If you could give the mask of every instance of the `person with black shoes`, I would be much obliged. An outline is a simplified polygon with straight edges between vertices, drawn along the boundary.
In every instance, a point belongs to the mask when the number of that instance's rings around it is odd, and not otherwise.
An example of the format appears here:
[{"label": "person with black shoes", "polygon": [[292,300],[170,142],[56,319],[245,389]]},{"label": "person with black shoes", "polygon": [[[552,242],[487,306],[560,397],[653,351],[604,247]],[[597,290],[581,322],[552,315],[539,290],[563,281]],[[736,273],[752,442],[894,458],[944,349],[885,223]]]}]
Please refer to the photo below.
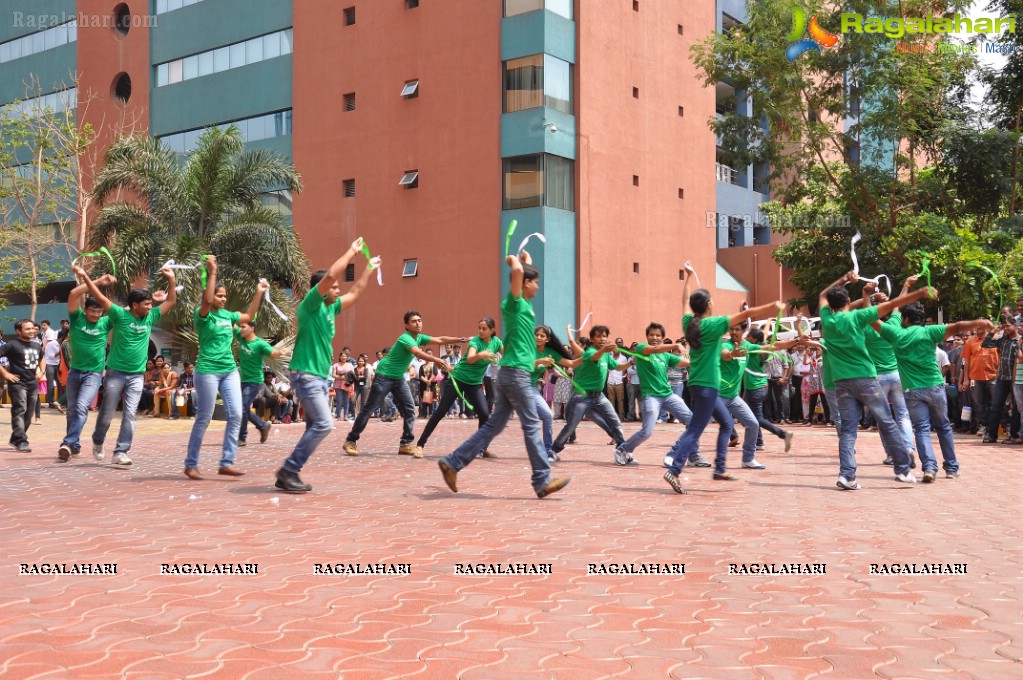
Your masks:
[{"label": "person with black shoes", "polygon": [[42,373],[40,361],[41,357],[40,346],[33,341],[37,333],[37,328],[32,320],[22,319],[15,323],[16,337],[0,347],[0,357],[8,358],[9,368],[0,367],[0,373],[8,383],[8,390],[12,401],[11,414],[12,431],[10,442],[19,452],[31,452],[27,435],[31,422],[31,415],[36,405],[38,383]]}]

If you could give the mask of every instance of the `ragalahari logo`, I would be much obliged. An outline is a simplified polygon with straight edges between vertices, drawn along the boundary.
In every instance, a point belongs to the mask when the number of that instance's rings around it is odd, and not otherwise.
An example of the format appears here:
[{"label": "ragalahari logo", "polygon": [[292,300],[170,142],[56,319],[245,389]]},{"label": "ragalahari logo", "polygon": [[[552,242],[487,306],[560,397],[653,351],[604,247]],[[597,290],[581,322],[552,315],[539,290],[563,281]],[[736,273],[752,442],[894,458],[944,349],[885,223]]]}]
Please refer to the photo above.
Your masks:
[{"label": "ragalahari logo", "polygon": [[[795,7],[792,14],[792,30],[787,38],[790,42],[786,50],[787,60],[791,63],[804,53],[811,50],[815,50],[819,52],[824,48],[833,47],[839,41],[839,37],[822,28],[818,23],[816,14],[811,18],[808,26],[806,18],[806,13],[803,8]],[[809,40],[803,37],[808,28],[810,36]]]}]

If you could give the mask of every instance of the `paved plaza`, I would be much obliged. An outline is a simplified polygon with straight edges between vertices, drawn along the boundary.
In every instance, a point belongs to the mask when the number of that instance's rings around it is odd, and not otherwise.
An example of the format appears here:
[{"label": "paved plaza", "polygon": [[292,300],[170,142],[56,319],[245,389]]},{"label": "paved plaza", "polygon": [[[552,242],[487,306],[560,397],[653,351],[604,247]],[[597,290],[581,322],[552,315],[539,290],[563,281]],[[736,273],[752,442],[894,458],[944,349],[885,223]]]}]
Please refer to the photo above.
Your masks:
[{"label": "paved plaza", "polygon": [[[962,478],[912,486],[895,483],[875,433],[861,433],[858,445],[860,492],[836,490],[837,442],[832,429],[799,427],[791,454],[768,436],[764,471],[739,470],[740,450],[729,450],[736,482],[712,482],[709,469],[684,471],[688,496],[678,496],[662,481],[661,457],[682,428],[665,424],[637,454],[639,466],[616,467],[605,435],[587,422],[554,471],[573,477],[565,491],[540,501],[533,495],[519,428],[514,421],[492,448],[498,458],[477,461],[458,476],[459,494],[445,488],[435,461],[474,431],[474,421],[441,422],[422,461],[396,454],[401,424],[371,422],[355,459],[341,453],[347,423],[328,438],[302,474],[314,492],[294,497],[273,489],[274,473],[300,434],[300,424],[276,426],[269,442],[240,448],[238,465],[249,474],[236,480],[215,475],[221,434],[211,427],[200,460],[201,483],[184,479],[182,465],[190,421],[141,420],[129,469],[94,463],[88,447],[67,465],[55,461],[63,419],[51,411],[30,431],[33,453],[0,450],[4,471],[0,484],[0,678],[313,678],[572,679],[576,678],[853,679],[1018,680],[1023,677],[1023,496],[1018,476],[1023,447],[983,446],[973,437],[958,439]],[[714,426],[702,440],[705,454],[713,447]]]}]

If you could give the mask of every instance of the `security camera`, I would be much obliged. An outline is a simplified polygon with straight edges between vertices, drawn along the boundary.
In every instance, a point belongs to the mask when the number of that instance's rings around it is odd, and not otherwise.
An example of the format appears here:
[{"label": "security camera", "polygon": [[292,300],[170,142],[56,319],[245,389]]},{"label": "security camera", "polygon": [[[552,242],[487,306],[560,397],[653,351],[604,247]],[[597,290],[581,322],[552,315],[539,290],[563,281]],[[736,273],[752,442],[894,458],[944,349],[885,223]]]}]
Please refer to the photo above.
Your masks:
[{"label": "security camera", "polygon": [[557,126],[553,124],[550,127],[550,132],[552,133],[556,133],[558,130]]}]

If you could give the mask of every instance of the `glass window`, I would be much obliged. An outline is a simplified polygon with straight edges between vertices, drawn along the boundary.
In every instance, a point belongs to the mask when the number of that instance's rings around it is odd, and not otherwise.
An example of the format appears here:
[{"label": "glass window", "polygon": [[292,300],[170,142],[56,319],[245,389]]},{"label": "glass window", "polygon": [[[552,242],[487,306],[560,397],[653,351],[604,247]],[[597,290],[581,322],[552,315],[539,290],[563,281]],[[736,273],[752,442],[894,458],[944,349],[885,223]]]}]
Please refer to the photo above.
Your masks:
[{"label": "glass window", "polygon": [[508,210],[522,208],[537,207],[541,204],[543,188],[542,156],[537,155],[516,158],[504,159],[504,209]]},{"label": "glass window", "polygon": [[534,55],[507,61],[505,68],[505,111],[510,112],[540,107],[543,101],[543,55]]},{"label": "glass window", "polygon": [[169,64],[161,64],[157,66],[157,86],[163,86],[168,84],[169,68]]},{"label": "glass window", "polygon": [[50,29],[43,32],[44,44],[44,49],[53,49],[56,45],[56,33],[55,29]]},{"label": "glass window", "polygon": [[156,5],[156,13],[158,14],[167,12],[168,0],[157,0]]},{"label": "glass window", "polygon": [[206,52],[201,54],[197,55],[198,61],[198,76],[203,76],[212,74],[214,71],[214,56],[213,52]]},{"label": "glass window", "polygon": [[54,29],[55,33],[55,39],[56,45],[63,45],[68,43],[68,25],[63,25]]},{"label": "glass window", "polygon": [[220,72],[230,68],[230,49],[227,47],[217,48],[213,53],[214,67],[214,72]]},{"label": "glass window", "polygon": [[264,117],[257,117],[248,120],[248,127],[246,141],[256,141],[266,138],[265,123]]},{"label": "glass window", "polygon": [[167,11],[174,11],[183,8],[183,0],[168,0],[167,7]]},{"label": "glass window", "polygon": [[574,164],[571,160],[558,156],[548,154],[544,156],[546,169],[545,176],[546,181],[545,188],[545,205],[551,207],[570,211],[574,211]]},{"label": "glass window", "polygon": [[10,55],[11,59],[16,59],[22,57],[22,46],[23,42],[22,39],[18,39],[9,43],[10,51]]},{"label": "glass window", "polygon": [[184,133],[184,145],[186,152],[193,151],[198,145],[199,138],[203,131],[201,130],[195,130]]},{"label": "glass window", "polygon": [[571,65],[567,62],[549,55],[544,55],[544,72],[542,78],[545,100],[545,106],[569,114],[573,112],[572,103]]},{"label": "glass window", "polygon": [[245,43],[240,43],[229,46],[230,54],[230,68],[236,68],[245,65]]},{"label": "glass window", "polygon": [[537,10],[542,9],[544,5],[544,0],[505,0],[505,16],[508,17]]},{"label": "glass window", "polygon": [[184,80],[192,79],[198,77],[198,57],[195,55],[186,57],[182,61],[183,65],[183,69],[182,71]]},{"label": "glass window", "polygon": [[259,61],[263,58],[263,45],[262,38],[256,38],[245,41],[245,55],[246,63],[249,64]]},{"label": "glass window", "polygon": [[9,43],[0,44],[0,63],[6,62],[11,59],[11,47]]},{"label": "glass window", "polygon": [[281,52],[280,47],[281,41],[281,37],[280,33],[275,33],[263,37],[263,59],[269,59],[280,56]]},{"label": "glass window", "polygon": [[292,135],[292,110],[288,110],[284,112],[285,121],[284,132],[285,135]]},{"label": "glass window", "polygon": [[180,59],[168,63],[168,83],[171,84],[181,82],[183,78],[183,63]]},{"label": "glass window", "polygon": [[573,15],[572,0],[546,0],[546,8],[553,13],[560,15],[568,19],[572,19]]},{"label": "glass window", "polygon": [[45,48],[45,39],[43,33],[36,33],[31,36],[31,53],[37,53],[43,51]]},{"label": "glass window", "polygon": [[72,22],[68,28],[68,42],[72,42],[76,41],[77,37],[77,22]]},{"label": "glass window", "polygon": [[233,125],[239,129],[243,141],[248,140],[249,124],[249,120],[241,120],[231,123],[227,124],[221,127],[225,128]]}]

